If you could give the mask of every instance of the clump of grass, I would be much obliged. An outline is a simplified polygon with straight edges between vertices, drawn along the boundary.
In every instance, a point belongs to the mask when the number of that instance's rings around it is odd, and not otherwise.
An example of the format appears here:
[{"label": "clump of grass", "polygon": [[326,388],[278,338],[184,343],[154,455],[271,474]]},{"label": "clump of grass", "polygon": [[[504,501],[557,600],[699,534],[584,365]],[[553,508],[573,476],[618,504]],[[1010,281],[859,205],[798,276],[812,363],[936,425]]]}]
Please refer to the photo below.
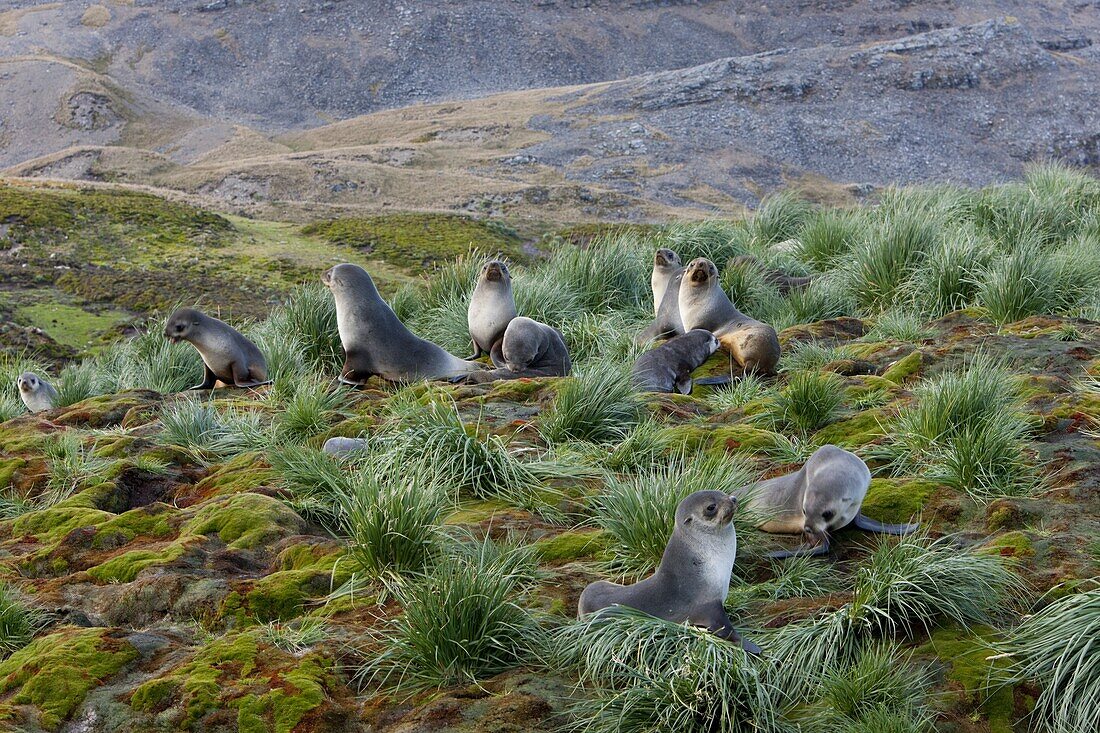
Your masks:
[{"label": "clump of grass", "polygon": [[381,578],[421,571],[429,561],[437,556],[441,542],[441,523],[447,500],[447,495],[421,476],[381,476],[370,470],[359,471],[349,491],[337,495],[343,532],[348,542],[349,553],[359,570],[369,578]]},{"label": "clump of grass", "polygon": [[[635,344],[633,336],[645,328],[648,319],[635,312],[625,313],[618,310],[607,314],[583,313],[561,325],[561,330],[575,370],[587,369],[592,362],[611,361],[626,363],[633,362],[640,350]],[[651,312],[647,317],[652,318]]]},{"label": "clump of grass", "polygon": [[814,213],[814,205],[795,192],[785,191],[764,198],[751,223],[752,231],[757,242],[768,244],[776,243],[796,237],[803,226]]},{"label": "clump of grass", "polygon": [[1033,236],[1016,244],[1014,250],[993,262],[982,277],[977,298],[995,323],[1002,324],[1017,321],[1027,316],[1045,312],[1054,312],[1057,306],[1057,271],[1040,241]]},{"label": "clump of grass", "polygon": [[724,410],[739,408],[752,401],[768,396],[771,392],[770,386],[765,383],[763,379],[754,373],[745,375],[728,386],[714,390],[708,397],[709,401],[718,408]]},{"label": "clump of grass", "polygon": [[915,401],[901,413],[888,433],[893,439],[886,452],[893,456],[896,470],[906,471],[919,468],[930,476],[948,483],[980,500],[1001,496],[1025,495],[1037,488],[1038,475],[1025,457],[1026,439],[1029,427],[1022,414],[1023,400],[1019,385],[1003,366],[980,353],[964,369],[949,371],[923,381],[913,389]]},{"label": "clump of grass", "polygon": [[41,507],[50,507],[64,500],[83,489],[106,480],[115,464],[111,459],[100,457],[95,454],[95,446],[86,446],[80,434],[72,431],[66,431],[49,437],[45,442],[43,450],[48,469],[47,489],[38,499],[37,504]]},{"label": "clump of grass", "polygon": [[851,250],[849,263],[845,268],[848,289],[859,307],[866,312],[876,312],[892,304],[896,299],[902,286],[923,260],[926,254],[937,242],[940,236],[937,220],[911,215],[899,215],[890,218],[868,233],[867,238]]},{"label": "clump of grass", "polygon": [[27,645],[44,625],[46,619],[42,613],[28,606],[16,598],[11,589],[5,583],[0,583],[0,659],[4,659]]},{"label": "clump of grass", "polygon": [[766,733],[781,730],[777,701],[780,696],[767,674],[738,647],[703,630],[658,619],[628,608],[623,608],[614,613],[596,615],[570,624],[560,631],[552,655],[553,667],[575,673],[584,690],[570,710],[574,723],[569,729],[591,733],[625,733],[717,731],[724,733]]},{"label": "clump of grass", "polygon": [[574,293],[578,304],[584,311],[595,312],[633,306],[644,307],[651,296],[649,279],[651,251],[644,249],[634,237],[621,234],[600,236],[591,242],[587,248],[565,247],[558,249],[541,268],[548,279],[560,289]]},{"label": "clump of grass", "polygon": [[421,575],[394,586],[394,592],[404,611],[376,636],[384,650],[362,667],[357,676],[361,683],[386,686],[406,694],[463,683],[474,683],[522,664],[542,645],[543,633],[533,615],[523,607],[522,600],[537,578],[533,548],[508,543],[497,544],[487,537],[483,540],[457,543]]},{"label": "clump of grass", "polygon": [[897,541],[880,537],[865,563],[856,571],[850,603],[810,622],[788,624],[766,641],[769,651],[778,661],[779,684],[794,701],[812,693],[812,682],[832,670],[855,664],[869,643],[876,640],[915,636],[947,623],[965,628],[993,621],[1023,591],[1023,584],[999,556],[957,547],[950,536],[935,540],[918,533]]},{"label": "clump of grass", "polygon": [[273,622],[265,625],[262,630],[262,638],[268,643],[288,653],[301,656],[311,648],[330,640],[333,636],[332,628],[325,619],[317,618],[303,618],[289,623]]},{"label": "clump of grass", "polygon": [[658,246],[668,247],[679,254],[681,261],[685,264],[698,257],[706,257],[722,267],[728,259],[747,253],[753,235],[743,223],[725,220],[710,220],[699,222],[680,222],[670,225],[662,234],[660,244],[654,243],[653,250]]},{"label": "clump of grass", "polygon": [[762,418],[777,426],[797,431],[803,435],[808,435],[837,418],[845,397],[843,381],[835,374],[830,372],[797,371],[793,373],[765,411],[761,413]]},{"label": "clump of grass", "polygon": [[277,309],[264,321],[254,325],[245,332],[246,337],[253,341],[264,355],[267,368],[267,376],[273,383],[269,393],[275,397],[291,393],[300,382],[316,371],[323,371],[319,366],[308,366],[304,346],[300,336],[292,331],[285,313]]},{"label": "clump of grass", "polygon": [[797,252],[798,256],[819,271],[832,269],[840,258],[851,250],[864,237],[866,225],[864,218],[857,212],[838,210],[825,210],[817,213],[810,218],[798,235],[799,245]]},{"label": "clump of grass", "polygon": [[840,583],[833,568],[812,557],[800,556],[781,562],[775,561],[771,563],[774,576],[771,580],[745,587],[750,596],[776,601],[789,598],[798,598],[820,596],[840,590]]},{"label": "clump of grass", "polygon": [[282,485],[288,495],[286,502],[300,514],[334,531],[342,524],[342,498],[352,492],[354,481],[353,477],[328,455],[319,450],[305,446],[281,445],[268,451],[268,461],[281,478]]},{"label": "clump of grass", "polygon": [[182,391],[201,382],[204,374],[201,358],[196,350],[190,344],[184,343],[173,344],[163,337],[164,321],[158,318],[148,322],[146,331],[106,353],[96,361],[105,377],[114,377],[110,387],[116,390],[140,388],[150,389],[162,393],[174,393]]},{"label": "clump of grass", "polygon": [[1100,588],[1094,588],[1058,599],[1034,615],[1026,617],[1001,646],[1001,651],[1011,662],[1011,682],[1036,681],[1042,688],[1032,716],[1037,729],[1051,733],[1071,733],[1100,729],[1100,676],[1100,659],[1095,650],[1096,640],[1100,632]]},{"label": "clump of grass", "polygon": [[780,370],[786,372],[811,371],[820,369],[831,362],[852,358],[851,348],[844,344],[827,345],[816,341],[803,341],[791,345],[781,357]]},{"label": "clump of grass", "polygon": [[300,344],[305,361],[326,374],[337,374],[343,362],[341,342],[337,328],[335,303],[330,293],[321,284],[298,287],[272,316],[278,322],[286,323],[286,333],[293,334]]},{"label": "clump of grass", "polygon": [[[683,498],[698,490],[717,490],[730,492],[753,481],[754,474],[746,465],[725,456],[714,457],[702,454],[689,457],[682,455],[667,464],[638,474],[610,479],[605,491],[595,499],[593,522],[612,535],[614,548],[613,571],[642,575],[658,565],[672,531],[676,507]],[[734,521],[739,534],[753,531],[754,523],[740,510]]]},{"label": "clump of grass", "polygon": [[920,314],[934,319],[972,304],[976,298],[982,273],[990,264],[994,256],[992,244],[980,234],[967,228],[948,233],[941,241],[932,246],[906,286],[906,297]]},{"label": "clump of grass", "polygon": [[611,363],[597,363],[590,366],[584,374],[563,380],[553,401],[540,417],[539,431],[546,443],[555,444],[570,440],[597,442],[613,442],[623,440],[641,417],[641,403],[630,382],[629,375],[623,366]]},{"label": "clump of grass", "polygon": [[346,414],[349,398],[346,390],[313,380],[303,380],[295,385],[292,396],[281,406],[275,416],[274,427],[278,439],[299,442],[322,433],[339,417]]},{"label": "clump of grass", "polygon": [[105,385],[102,373],[98,365],[92,359],[68,365],[60,372],[56,387],[57,395],[54,406],[68,406],[103,393]]},{"label": "clump of grass", "polygon": [[631,472],[650,469],[665,463],[669,454],[675,446],[675,440],[659,423],[652,419],[646,419],[636,425],[624,441],[603,459],[603,465],[611,471],[624,472]]},{"label": "clump of grass", "polygon": [[556,517],[558,511],[547,503],[547,497],[554,494],[541,480],[542,476],[554,473],[559,466],[521,461],[510,453],[503,439],[493,434],[479,436],[477,425],[464,422],[455,404],[433,399],[425,407],[417,403],[395,408],[401,411],[402,429],[394,434],[384,461],[396,471],[423,472],[438,487],[458,500],[461,494],[467,493],[480,498],[498,498],[512,504],[537,511],[548,517]]},{"label": "clump of grass", "polygon": [[251,450],[265,449],[275,440],[270,423],[261,413],[232,407],[219,411],[212,403],[194,399],[181,399],[161,409],[160,420],[163,428],[157,439],[163,444],[183,448],[199,459],[205,461],[227,457]]},{"label": "clump of grass", "polygon": [[817,709],[811,717],[814,725],[823,730],[883,730],[868,727],[885,719],[893,720],[885,730],[923,731],[931,729],[931,713],[926,704],[930,683],[929,676],[926,670],[916,668],[893,646],[882,644],[872,644],[862,650],[851,664],[827,671],[820,680],[818,700],[812,706]]},{"label": "clump of grass", "polygon": [[468,312],[469,297],[447,295],[431,306],[421,309],[413,320],[408,325],[417,335],[435,343],[449,352],[464,356],[469,353],[470,345],[467,316]]},{"label": "clump of grass", "polygon": [[915,343],[921,342],[934,336],[936,332],[933,328],[929,327],[917,311],[902,307],[890,309],[876,316],[872,326],[863,337],[869,341],[894,340]]},{"label": "clump of grass", "polygon": [[0,423],[8,421],[26,413],[26,409],[19,397],[7,390],[0,394]]}]

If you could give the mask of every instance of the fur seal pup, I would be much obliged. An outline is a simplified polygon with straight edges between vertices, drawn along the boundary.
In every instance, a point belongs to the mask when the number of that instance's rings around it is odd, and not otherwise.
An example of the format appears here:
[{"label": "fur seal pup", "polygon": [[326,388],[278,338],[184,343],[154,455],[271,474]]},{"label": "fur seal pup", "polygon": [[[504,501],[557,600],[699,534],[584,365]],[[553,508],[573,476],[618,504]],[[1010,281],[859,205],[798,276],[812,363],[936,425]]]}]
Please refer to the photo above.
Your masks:
[{"label": "fur seal pup", "polygon": [[686,332],[679,313],[678,295],[684,270],[676,253],[666,247],[657,250],[654,256],[654,265],[651,277],[651,288],[653,293],[655,320],[635,338],[639,346],[658,339],[666,339]]},{"label": "fur seal pup", "polygon": [[245,387],[254,387],[269,383],[265,357],[255,345],[238,331],[222,321],[206,315],[198,310],[185,308],[174,311],[167,320],[164,334],[173,344],[185,340],[191,343],[199,353],[204,364],[205,374],[203,382],[189,389],[213,389],[219,380],[228,386]]},{"label": "fur seal pup", "polygon": [[17,378],[16,383],[21,399],[30,412],[37,412],[52,409],[58,396],[55,388],[50,384],[33,372],[24,372]]},{"label": "fur seal pup", "polygon": [[760,648],[737,633],[724,608],[737,548],[736,532],[732,522],[737,506],[737,498],[718,491],[698,491],[680,501],[675,514],[675,526],[655,574],[628,587],[602,580],[588,585],[581,594],[578,607],[578,618],[615,605],[627,606],[676,623],[688,622],[741,645],[747,651],[759,655]]},{"label": "fur seal pup", "polygon": [[798,471],[764,481],[734,493],[745,500],[746,508],[767,519],[759,528],[767,532],[804,535],[804,545],[794,550],[769,553],[769,557],[782,558],[803,555],[821,555],[829,551],[829,533],[850,527],[866,531],[900,535],[910,534],[918,529],[918,524],[883,524],[863,515],[860,510],[871,480],[870,470],[859,457],[834,445],[826,445],[815,451]]},{"label": "fur seal pup", "polygon": [[571,370],[571,362],[563,336],[557,329],[529,318],[516,316],[508,325],[500,342],[501,368],[469,374],[466,380],[475,383],[482,383],[496,380],[556,376],[567,376]]},{"label": "fur seal pup", "polygon": [[810,286],[813,277],[805,276],[792,276],[785,273],[780,270],[767,268],[758,258],[752,255],[741,255],[728,260],[727,267],[747,268],[761,273],[765,283],[774,287],[783,295],[787,295],[793,290],[800,290]]},{"label": "fur seal pup", "polygon": [[696,329],[675,337],[663,344],[640,355],[635,362],[632,371],[632,381],[637,391],[690,394],[693,386],[691,374],[720,347],[720,342],[711,332],[700,329]]},{"label": "fur seal pup", "polygon": [[410,382],[428,379],[445,379],[481,370],[481,365],[455,357],[437,345],[414,335],[404,326],[390,307],[380,296],[369,274],[359,266],[345,263],[332,267],[321,276],[322,282],[333,292],[337,313],[337,326],[346,357],[340,378],[340,382],[358,386],[376,375],[386,380],[397,382]]},{"label": "fur seal pup", "polygon": [[700,328],[711,331],[746,372],[774,373],[780,354],[780,346],[775,329],[740,312],[731,302],[719,283],[719,273],[714,263],[705,258],[696,258],[685,268],[679,290],[678,312],[685,330]]},{"label": "fur seal pup", "polygon": [[467,360],[477,359],[483,354],[489,354],[496,367],[504,366],[500,350],[506,327],[517,315],[509,270],[504,262],[497,260],[490,260],[482,267],[468,307],[468,324],[473,353]]}]

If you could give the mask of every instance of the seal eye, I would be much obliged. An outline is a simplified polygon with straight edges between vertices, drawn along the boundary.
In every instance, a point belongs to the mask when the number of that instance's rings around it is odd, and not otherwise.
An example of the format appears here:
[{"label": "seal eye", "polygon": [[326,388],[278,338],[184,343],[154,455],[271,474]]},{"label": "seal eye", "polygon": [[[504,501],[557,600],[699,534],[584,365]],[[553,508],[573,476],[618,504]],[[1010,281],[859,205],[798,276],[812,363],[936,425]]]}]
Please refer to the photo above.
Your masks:
[{"label": "seal eye", "polygon": [[709,514],[713,514],[716,510],[716,504],[712,503],[713,504],[708,505],[706,509],[706,513]]},{"label": "seal eye", "polygon": [[823,512],[822,516],[825,521],[831,521],[835,515],[835,514],[832,510]]}]

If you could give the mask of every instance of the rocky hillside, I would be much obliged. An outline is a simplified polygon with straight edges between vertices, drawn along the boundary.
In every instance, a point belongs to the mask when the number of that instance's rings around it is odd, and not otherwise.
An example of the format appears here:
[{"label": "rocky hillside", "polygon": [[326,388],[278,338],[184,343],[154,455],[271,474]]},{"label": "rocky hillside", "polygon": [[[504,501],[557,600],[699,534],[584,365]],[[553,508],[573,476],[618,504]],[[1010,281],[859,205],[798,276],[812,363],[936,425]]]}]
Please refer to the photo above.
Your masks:
[{"label": "rocky hillside", "polygon": [[[59,372],[20,352],[0,359],[4,382],[31,366],[60,386],[57,408],[27,415],[11,389],[0,403],[0,722],[19,731],[547,731],[578,723],[604,731],[876,731],[982,733],[1089,729],[1100,676],[1077,660],[1097,634],[1100,516],[1100,184],[1061,168],[1039,168],[1022,182],[979,190],[947,187],[899,190],[852,212],[818,208],[792,196],[771,200],[754,218],[604,234],[580,249],[563,242],[514,269],[519,311],[561,327],[574,360],[573,376],[475,386],[381,384],[355,392],[333,383],[341,358],[330,295],[321,289],[301,289],[241,326],[266,353],[275,384],[252,391],[183,392],[202,372],[192,347],[168,344],[157,330],[117,340]],[[591,624],[573,620],[579,591],[598,578],[632,579],[648,573],[660,558],[677,500],[698,488],[731,489],[795,469],[825,443],[854,450],[875,472],[863,512],[883,522],[919,521],[921,532],[903,539],[839,532],[829,558],[775,563],[764,553],[799,540],[760,533],[747,513],[738,514],[739,554],[727,607],[741,629],[766,650],[756,659],[704,633],[632,616]],[[656,245],[720,262],[723,284],[747,312],[776,326],[785,352],[775,379],[741,375],[719,352],[696,375],[731,375],[733,384],[682,395],[636,395],[625,380],[635,336],[650,315],[649,264]],[[143,237],[163,228],[175,261],[214,256],[237,235],[222,216],[134,197],[53,193],[53,219],[34,219],[31,206],[13,223],[28,261],[54,248],[65,258],[64,226],[86,221],[105,239],[116,208],[158,213]],[[465,307],[481,258],[446,259],[424,280],[407,277],[424,263],[387,264],[406,279],[388,279],[370,251],[354,256],[389,286],[395,310],[416,332],[455,350],[465,347]],[[308,241],[340,257],[369,223],[354,219],[316,224]],[[725,262],[746,253],[813,280],[806,289],[782,293],[757,269]],[[318,449],[331,436],[365,437],[364,453],[335,460]]]},{"label": "rocky hillside", "polygon": [[10,175],[130,182],[186,192],[220,209],[309,219],[321,212],[418,208],[504,213],[545,220],[634,219],[736,212],[785,184],[799,185],[820,201],[847,202],[882,184],[947,179],[979,185],[1020,174],[1024,162],[1054,158],[1085,166],[1097,166],[1097,54],[1092,39],[1100,27],[1100,10],[1093,2],[968,3],[775,2],[760,10],[732,2],[476,2],[472,3],[186,2],[18,3],[0,14],[0,59],[4,81],[0,111],[0,163]]}]

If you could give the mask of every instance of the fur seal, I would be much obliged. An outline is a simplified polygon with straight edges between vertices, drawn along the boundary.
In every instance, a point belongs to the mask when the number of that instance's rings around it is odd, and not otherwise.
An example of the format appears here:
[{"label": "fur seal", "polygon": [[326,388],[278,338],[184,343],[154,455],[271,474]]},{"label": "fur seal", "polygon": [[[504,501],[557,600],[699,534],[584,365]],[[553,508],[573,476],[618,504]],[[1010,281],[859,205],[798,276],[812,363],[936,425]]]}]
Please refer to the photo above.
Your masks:
[{"label": "fur seal", "polygon": [[501,359],[501,368],[470,374],[466,379],[471,382],[480,383],[497,380],[554,376],[567,376],[571,370],[571,362],[563,336],[557,329],[526,317],[518,316],[510,321],[499,344]]},{"label": "fur seal", "polygon": [[185,308],[174,311],[166,322],[164,334],[173,344],[185,339],[198,350],[204,364],[205,374],[203,382],[189,389],[213,389],[219,380],[228,386],[253,387],[269,383],[265,357],[255,345],[238,331],[222,321],[204,314],[198,310]]},{"label": "fur seal", "polygon": [[675,515],[675,526],[655,574],[628,587],[602,580],[588,585],[581,594],[578,607],[578,618],[615,605],[627,606],[676,623],[688,622],[741,645],[747,651],[759,655],[760,648],[737,633],[724,608],[737,548],[736,532],[732,522],[737,506],[737,498],[718,491],[700,491],[689,495],[678,504]]},{"label": "fur seal", "polygon": [[766,532],[804,535],[804,545],[792,551],[779,551],[768,554],[775,559],[800,555],[821,555],[829,551],[829,533],[850,527],[866,531],[900,535],[910,534],[918,528],[917,524],[883,524],[863,515],[860,510],[870,483],[870,471],[859,457],[834,445],[826,445],[815,451],[798,471],[764,481],[734,493],[744,499],[747,509],[766,519],[760,528]]},{"label": "fur seal", "polygon": [[805,276],[792,276],[785,273],[780,270],[767,268],[758,258],[752,255],[740,255],[729,260],[726,267],[739,267],[748,268],[761,273],[765,283],[774,287],[784,296],[795,290],[800,290],[810,286],[813,277]]},{"label": "fur seal", "polygon": [[506,327],[517,315],[509,270],[504,262],[497,260],[490,260],[482,267],[468,307],[468,324],[473,353],[467,360],[477,359],[483,354],[489,354],[496,367],[504,366],[500,350]]},{"label": "fur seal", "polygon": [[684,270],[676,253],[666,247],[657,250],[654,256],[654,265],[651,277],[651,288],[653,293],[655,318],[654,322],[640,333],[635,342],[640,345],[659,339],[666,339],[686,332],[679,313],[678,295]]},{"label": "fur seal", "polygon": [[344,383],[359,386],[375,375],[393,382],[410,382],[428,379],[444,379],[480,370],[482,365],[455,357],[437,345],[414,335],[404,326],[390,307],[380,296],[369,274],[359,266],[345,263],[333,267],[322,275],[322,282],[332,291],[336,305],[338,330],[346,356],[340,379]]},{"label": "fur seal", "polygon": [[52,409],[58,396],[55,388],[50,384],[33,372],[24,372],[16,379],[16,384],[23,402],[30,412],[37,412]]},{"label": "fur seal", "polygon": [[720,346],[718,339],[708,331],[696,329],[673,338],[660,346],[645,352],[638,357],[632,369],[632,382],[638,391],[690,394],[692,390],[692,372],[710,357]]},{"label": "fur seal", "polygon": [[740,312],[731,302],[719,283],[718,271],[714,263],[705,258],[696,258],[685,268],[679,290],[678,312],[685,330],[700,328],[713,332],[745,372],[774,373],[780,354],[780,346],[775,329]]}]

